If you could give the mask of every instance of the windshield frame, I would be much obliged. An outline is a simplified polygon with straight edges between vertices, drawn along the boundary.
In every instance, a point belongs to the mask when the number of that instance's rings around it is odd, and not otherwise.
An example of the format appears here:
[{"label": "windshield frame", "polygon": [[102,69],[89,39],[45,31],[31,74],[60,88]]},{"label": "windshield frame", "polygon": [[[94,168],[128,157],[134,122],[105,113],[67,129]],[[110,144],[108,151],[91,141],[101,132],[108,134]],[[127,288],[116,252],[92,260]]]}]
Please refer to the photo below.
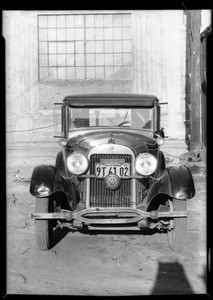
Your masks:
[{"label": "windshield frame", "polygon": [[[150,106],[145,106],[141,105],[135,106],[129,105],[128,107],[127,105],[123,106],[115,106],[111,107],[107,105],[103,106],[103,104],[100,106],[85,105],[73,106],[68,103],[67,104],[67,124],[66,129],[67,127],[67,132],[71,132],[76,130],[83,129],[101,128],[106,129],[114,128],[127,130],[129,129],[133,130],[150,131],[155,131],[158,126],[156,121],[157,119],[157,107],[156,105]],[[151,109],[153,110],[152,117],[152,127],[150,128],[140,128],[139,124],[138,122],[138,126],[133,127],[129,126],[116,126],[116,124],[111,126],[92,126],[72,127],[72,129],[70,125],[71,123],[71,118],[70,109],[119,109],[117,110],[122,109],[122,110],[129,109],[133,109],[137,112],[137,109]]]}]

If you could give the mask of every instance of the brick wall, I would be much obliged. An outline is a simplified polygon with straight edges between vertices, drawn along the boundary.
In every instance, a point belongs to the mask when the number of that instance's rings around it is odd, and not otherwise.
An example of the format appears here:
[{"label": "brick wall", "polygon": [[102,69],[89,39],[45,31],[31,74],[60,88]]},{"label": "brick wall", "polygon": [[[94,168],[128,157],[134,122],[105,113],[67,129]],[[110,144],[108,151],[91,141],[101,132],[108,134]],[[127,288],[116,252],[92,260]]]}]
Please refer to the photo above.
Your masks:
[{"label": "brick wall", "polygon": [[39,108],[40,110],[52,108],[53,102],[61,102],[66,95],[78,94],[89,93],[131,93],[132,88],[132,84],[131,80],[75,80],[77,81],[43,82],[39,84]]},{"label": "brick wall", "polygon": [[[53,107],[55,102],[62,102],[63,98],[67,95],[79,94],[90,93],[131,93],[132,85],[131,80],[77,80],[73,81],[49,82],[45,82],[39,83],[39,113],[37,117],[34,117],[34,126],[35,128],[48,126],[53,124]],[[32,136],[34,140],[52,140],[54,133],[54,127],[47,127],[49,128],[34,131]]]}]

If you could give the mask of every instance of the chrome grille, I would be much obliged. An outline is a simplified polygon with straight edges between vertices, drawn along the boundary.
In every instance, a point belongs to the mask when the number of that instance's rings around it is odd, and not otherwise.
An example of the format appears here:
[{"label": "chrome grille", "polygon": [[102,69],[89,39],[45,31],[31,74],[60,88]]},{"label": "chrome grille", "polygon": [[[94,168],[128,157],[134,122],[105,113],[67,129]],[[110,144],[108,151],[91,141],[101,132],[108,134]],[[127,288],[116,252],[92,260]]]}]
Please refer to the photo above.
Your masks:
[{"label": "chrome grille", "polygon": [[[119,188],[113,191],[106,188],[104,178],[90,178],[90,207],[130,207],[131,203],[131,179],[121,179],[121,183]],[[128,154],[93,154],[90,158],[90,174],[93,175],[95,174],[95,164],[101,162],[101,160],[124,160],[125,163],[130,163],[130,167],[132,163],[132,156]]]}]

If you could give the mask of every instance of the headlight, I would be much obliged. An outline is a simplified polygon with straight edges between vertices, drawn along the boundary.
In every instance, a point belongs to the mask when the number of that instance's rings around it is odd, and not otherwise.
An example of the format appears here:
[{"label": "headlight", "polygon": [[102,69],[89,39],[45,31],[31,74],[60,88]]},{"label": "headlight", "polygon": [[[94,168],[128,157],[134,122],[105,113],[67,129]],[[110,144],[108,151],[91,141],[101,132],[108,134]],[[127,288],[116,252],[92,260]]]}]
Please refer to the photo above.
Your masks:
[{"label": "headlight", "polygon": [[84,173],[88,168],[89,164],[87,157],[81,153],[77,152],[75,152],[71,154],[67,157],[67,167],[70,172],[77,175]]},{"label": "headlight", "polygon": [[141,153],[136,159],[135,166],[137,173],[141,174],[142,175],[151,175],[156,170],[157,166],[157,159],[152,155],[148,153]]}]

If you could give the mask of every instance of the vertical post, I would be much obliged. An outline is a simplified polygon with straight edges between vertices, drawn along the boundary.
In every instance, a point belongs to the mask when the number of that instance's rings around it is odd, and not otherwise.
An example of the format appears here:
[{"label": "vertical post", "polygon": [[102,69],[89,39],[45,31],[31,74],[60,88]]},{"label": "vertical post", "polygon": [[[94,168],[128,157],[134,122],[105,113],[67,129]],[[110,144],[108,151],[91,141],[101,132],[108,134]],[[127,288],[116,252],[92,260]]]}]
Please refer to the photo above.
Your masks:
[{"label": "vertical post", "polygon": [[200,37],[201,15],[201,10],[191,10],[191,22],[190,26],[191,36],[191,141],[190,150],[198,150],[201,146],[201,95],[200,90],[201,86],[200,73]]},{"label": "vertical post", "polygon": [[190,9],[185,11],[186,17],[186,66],[185,73],[186,71],[185,82],[185,141],[187,145],[188,150],[190,150],[191,134],[191,61],[192,61],[191,57],[192,53],[191,48],[191,13]]}]

